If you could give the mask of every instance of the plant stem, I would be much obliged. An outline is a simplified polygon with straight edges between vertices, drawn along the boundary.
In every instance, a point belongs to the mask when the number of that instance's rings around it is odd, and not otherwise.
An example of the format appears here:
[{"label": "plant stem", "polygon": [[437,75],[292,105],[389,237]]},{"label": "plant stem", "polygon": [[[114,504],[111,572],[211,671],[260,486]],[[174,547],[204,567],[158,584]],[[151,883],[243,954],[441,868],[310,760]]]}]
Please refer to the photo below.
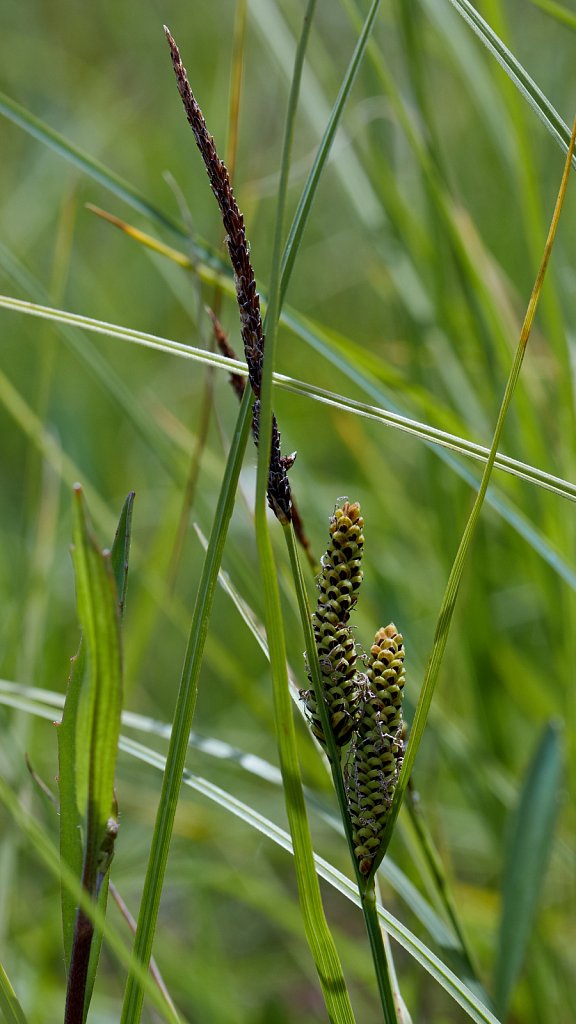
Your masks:
[{"label": "plant stem", "polygon": [[293,530],[287,525],[284,532],[296,589],[297,598],[304,634],[309,668],[318,711],[321,721],[333,780],[349,850],[354,869],[367,931],[369,938],[377,983],[384,1015],[385,1024],[399,1024],[388,969],[388,962],[377,915],[374,876],[367,880],[360,872],[355,854],[352,827],[340,761],[341,755],[333,734],[328,708],[324,696],[324,690],[312,624],[312,619],[302,574]]},{"label": "plant stem", "polygon": [[364,917],[372,954],[378,988],[386,1024],[397,1024],[398,1020],[396,1008],[388,967],[388,962],[376,906],[375,882],[372,876],[363,892],[360,890]]}]

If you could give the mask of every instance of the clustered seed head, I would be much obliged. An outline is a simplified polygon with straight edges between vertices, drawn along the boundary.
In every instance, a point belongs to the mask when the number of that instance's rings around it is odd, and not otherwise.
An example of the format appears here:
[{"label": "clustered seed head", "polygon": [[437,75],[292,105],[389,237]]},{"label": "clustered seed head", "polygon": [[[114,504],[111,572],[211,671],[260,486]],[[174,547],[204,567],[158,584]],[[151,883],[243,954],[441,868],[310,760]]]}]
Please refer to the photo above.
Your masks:
[{"label": "clustered seed head", "polygon": [[[360,872],[367,877],[376,865],[403,758],[404,742],[402,703],[405,679],[403,638],[393,623],[378,630],[362,671],[358,671],[356,646],[349,625],[350,614],[356,604],[358,591],[363,578],[361,563],[364,542],[363,529],[364,523],[358,504],[346,502],[336,508],[330,523],[330,540],[318,581],[319,599],[312,620],[313,629],[322,677],[324,696],[335,741],[340,748],[350,744],[344,756],[344,780],[351,823],[355,854]],[[314,735],[326,747],[325,736],[314,690],[301,691]]]},{"label": "clustered seed head", "polygon": [[[350,614],[357,600],[356,595],[363,577],[360,566],[364,541],[362,530],[364,523],[358,503],[345,502],[341,507],[337,507],[330,522],[330,543],[322,561],[322,568],[318,579],[319,599],[312,621],[324,687],[324,692],[335,740],[340,747],[349,741],[354,727],[359,695],[355,644],[348,625]],[[325,745],[325,738],[313,688],[302,692],[310,718],[312,730],[319,741]]]},{"label": "clustered seed head", "polygon": [[371,650],[361,697],[362,709],[358,719],[345,769],[345,780],[356,855],[361,873],[368,875],[377,856],[402,762],[404,748],[402,734],[402,701],[405,678],[403,638],[394,625],[390,625],[377,633]]}]

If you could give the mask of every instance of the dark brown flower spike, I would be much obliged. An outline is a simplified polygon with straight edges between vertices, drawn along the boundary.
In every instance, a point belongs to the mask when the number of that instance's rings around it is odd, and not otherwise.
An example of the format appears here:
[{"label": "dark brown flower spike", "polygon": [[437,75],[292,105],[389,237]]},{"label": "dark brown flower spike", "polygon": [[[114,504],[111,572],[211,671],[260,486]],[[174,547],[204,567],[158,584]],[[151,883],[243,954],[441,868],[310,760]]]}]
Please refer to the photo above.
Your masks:
[{"label": "dark brown flower spike", "polygon": [[[309,540],[306,534],[303,521],[298,509],[293,493],[291,493],[291,506],[292,522],[296,538],[305,552],[308,561],[314,573],[317,574],[319,570],[319,565],[313,554]],[[219,350],[226,358],[237,359],[236,353],[229,342],[226,334],[214,311],[207,306],[207,310],[212,322],[214,337]],[[229,377],[230,383],[239,400],[244,396],[245,380],[243,376],[232,372]],[[273,435],[277,427],[275,417],[273,423]],[[290,457],[290,465],[294,459]]]},{"label": "dark brown flower spike", "polygon": [[[234,274],[241,325],[241,330],[250,383],[257,403],[260,397],[264,343],[264,337],[260,304],[243,218],[234,196],[227,168],[218,156],[213,138],[208,132],[204,118],[193,94],[177,47],[168,29],[164,27],[170,50],[178,88],[188,120],[204,162],[212,190],[218,203],[227,237],[226,242]],[[273,424],[268,487],[268,501],[280,522],[291,522],[291,499],[287,473],[294,460],[292,456],[282,458],[280,451],[280,436],[275,419]],[[258,425],[259,407],[256,403],[253,423],[255,440],[258,444]]]}]

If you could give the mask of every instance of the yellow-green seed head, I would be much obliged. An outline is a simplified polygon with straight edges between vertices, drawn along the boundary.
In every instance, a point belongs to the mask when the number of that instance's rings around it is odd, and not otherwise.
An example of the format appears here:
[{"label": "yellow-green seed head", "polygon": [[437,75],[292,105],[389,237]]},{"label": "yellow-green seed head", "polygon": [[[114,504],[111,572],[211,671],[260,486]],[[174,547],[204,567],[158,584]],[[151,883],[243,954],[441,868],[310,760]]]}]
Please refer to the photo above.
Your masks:
[{"label": "yellow-green seed head", "polygon": [[[357,592],[363,577],[360,566],[364,539],[362,531],[363,521],[358,503],[345,502],[336,508],[329,525],[330,536],[328,548],[322,559],[322,567],[318,580],[319,597],[316,610],[311,618],[324,686],[325,697],[336,742],[340,745],[347,743],[353,730],[358,700],[358,688],[356,676],[356,647],[347,625],[357,598]],[[324,744],[325,739],[313,689],[302,692],[311,721],[314,734]]]},{"label": "yellow-green seed head", "polygon": [[402,762],[404,747],[402,733],[402,700],[404,684],[404,651],[403,638],[392,624],[377,632],[369,657],[365,682],[360,691],[360,708],[345,769],[345,780],[356,855],[361,873],[368,875],[377,856]]}]

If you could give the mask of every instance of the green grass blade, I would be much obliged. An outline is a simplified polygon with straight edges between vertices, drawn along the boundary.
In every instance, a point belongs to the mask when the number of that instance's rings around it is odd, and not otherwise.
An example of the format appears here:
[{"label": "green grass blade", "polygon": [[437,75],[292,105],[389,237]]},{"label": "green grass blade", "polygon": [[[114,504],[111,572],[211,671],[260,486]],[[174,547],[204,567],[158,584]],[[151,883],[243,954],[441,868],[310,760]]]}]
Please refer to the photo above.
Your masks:
[{"label": "green grass blade", "polygon": [[[65,705],[61,721],[58,728],[59,794],[60,856],[62,865],[70,871],[76,879],[80,879],[82,874],[83,851],[81,838],[82,818],[79,808],[76,780],[77,750],[77,732],[78,710],[85,672],[85,649],[81,641],[78,652],[72,660]],[[68,887],[61,882],[61,904],[65,958],[67,969],[70,963],[76,916],[76,902]]]},{"label": "green grass blade", "polygon": [[80,806],[86,808],[85,831],[85,876],[95,885],[101,848],[114,804],[114,779],[121,717],[122,693],[121,645],[118,597],[109,552],[102,552],[93,536],[81,489],[77,485],[74,496],[74,539],[73,556],[76,578],[78,616],[81,624],[87,671],[78,709],[76,759],[76,778]]},{"label": "green grass blade", "polygon": [[[75,569],[78,615],[82,629],[81,649],[72,669],[62,723],[59,730],[60,786],[60,846],[62,862],[79,877],[86,892],[105,911],[107,886],[100,884],[108,872],[113,853],[116,825],[114,782],[122,706],[122,678],[119,599],[109,552],[102,552],[94,539],[81,489],[77,484],[74,494],[73,560]],[[101,932],[94,935],[91,922],[87,922],[83,910],[73,907],[68,889],[62,886],[62,905],[65,949],[68,966],[67,1015],[74,1007],[83,1006],[85,1020],[90,1001],[102,938]],[[127,532],[131,503],[130,497],[123,510],[117,534],[117,560],[122,559],[117,575],[128,562]],[[82,829],[82,849],[79,848],[80,825]]]},{"label": "green grass blade", "polygon": [[27,1020],[4,968],[0,963],[0,1009],[7,1024],[27,1024]]},{"label": "green grass blade", "polygon": [[[131,525],[134,499],[135,495],[132,491],[127,497],[122,509],[110,556],[110,565],[115,582],[118,613],[121,622],[123,617],[126,595],[131,535]],[[103,937],[103,930],[96,927],[93,935],[86,988],[85,1007],[85,1017],[90,1004],[98,966]],[[98,891],[98,905],[103,914],[106,913],[110,875],[107,869]]]},{"label": "green grass blade", "polygon": [[[460,960],[463,970],[467,966],[460,953],[457,937],[451,933],[432,907],[399,867],[387,857],[380,869],[383,876],[426,929],[432,940],[454,960]],[[190,732],[189,746],[209,757],[230,762],[262,781],[278,786],[282,784],[281,772],[277,767],[259,756],[242,750],[219,739]],[[62,694],[31,687],[26,687],[4,680],[0,680],[0,704],[17,709],[52,722],[62,707]],[[127,728],[166,739],[170,738],[171,726],[167,723],[134,713],[125,711],[122,716],[123,725]],[[306,805],[316,813],[335,831],[342,835],[343,831],[342,821],[316,793],[305,788]],[[131,742],[128,737],[121,737],[120,745]],[[295,703],[298,698],[292,691],[292,698]]]},{"label": "green grass blade", "polygon": [[[361,372],[322,341],[320,333],[315,333],[314,346],[355,383],[383,404],[372,405],[280,373],[273,373],[274,384],[279,388],[384,424],[413,435],[424,441],[485,464],[489,456],[489,449],[465,438],[409,417],[394,408],[383,388],[368,375]],[[126,341],[199,362],[212,367],[246,376],[246,365],[239,360],[233,360],[219,354],[158,336],[11,297],[0,295],[0,307],[16,312],[53,320]],[[555,493],[572,501],[576,501],[576,484],[499,452],[495,461],[495,468]],[[505,500],[489,495],[488,499],[516,529],[520,528]],[[450,465],[476,489],[478,481],[451,459]],[[304,330],[295,329],[299,336],[310,343],[312,328],[308,325]],[[295,328],[295,322],[290,316],[281,319]],[[316,324],[313,331],[321,332]]]},{"label": "green grass blade", "polygon": [[[468,0],[448,0],[495,58],[529,104],[547,129],[563,150],[567,152],[570,145],[570,130],[551,103],[511,52]],[[576,161],[572,155],[572,161],[576,168]]]},{"label": "green grass blade", "polygon": [[121,619],[124,612],[128,573],[128,564],[131,540],[131,530],[133,507],[135,492],[130,492],[123,506],[111,551],[111,565],[116,585],[119,612]]},{"label": "green grass blade", "polygon": [[[465,984],[419,939],[397,919],[378,903],[377,912],[383,927],[445,990],[465,1011],[476,1024],[499,1024],[497,1018]],[[251,807],[207,780],[185,770],[183,780],[184,785],[194,790],[246,823],[292,855],[293,847],[289,833]],[[360,900],[356,884],[323,858],[315,854],[314,858],[318,875],[359,908]],[[166,759],[161,754],[125,737],[121,742],[121,749],[163,772]]]},{"label": "green grass blade", "polygon": [[[150,959],[172,831],[187,749],[190,729],[195,707],[198,680],[213,599],[229,522],[231,517],[240,470],[251,424],[251,392],[246,389],[226,467],[197,595],[175,711],[161,794],[152,841],[138,921],[134,950],[138,963],[147,965]],[[138,976],[131,972],[126,988],[121,1021],[125,1024],[136,1024],[140,1017],[144,993]]]},{"label": "green grass blade", "polygon": [[313,955],[330,1021],[339,1022],[353,1022],[354,1018],[337,952],[325,918],[314,861],[298,758],[287,671],[283,626],[274,558],[268,532],[263,537],[261,524],[257,521],[257,535],[265,600],[267,632],[273,681],[275,718],[285,802],[293,844],[295,869],[306,934]]},{"label": "green grass blade", "polygon": [[576,31],[576,14],[565,6],[553,0],[530,0],[528,1],[556,20],[566,25]]},{"label": "green grass blade", "polygon": [[[276,570],[267,520],[266,499],[268,489],[272,419],[272,380],[279,309],[281,304],[281,248],[283,221],[295,116],[303,62],[316,0],[309,0],[297,50],[287,113],[276,214],[274,242],[265,333],[266,338],[262,376],[255,516],[256,536],[265,601],[265,620],[273,687],[275,725],[285,803],[294,850],[294,865],[306,937],[314,960],[329,1019],[333,1023],[353,1024],[354,1016],[336,947],[325,917],[314,858],[297,750],[288,676],[283,623]],[[296,240],[291,249],[289,243],[286,250],[295,254],[300,240]],[[304,224],[306,213],[303,207],[299,223]]]},{"label": "green grass blade", "polygon": [[545,728],[533,757],[528,767],[518,805],[511,818],[502,881],[502,911],[499,934],[499,946],[495,964],[494,988],[496,1009],[502,1019],[506,1018],[511,994],[520,971],[544,880],[554,835],[554,827],[559,808],[559,795],[563,771],[561,742],[558,726],[549,723]]},{"label": "green grass blade", "polygon": [[182,1024],[181,1019],[175,1012],[172,1005],[168,1004],[146,970],[137,963],[116,930],[107,922],[100,909],[88,896],[81,883],[70,869],[60,861],[58,850],[36,821],[24,807],[0,775],[0,801],[5,807],[15,823],[29,841],[30,847],[34,854],[56,880],[61,878],[64,885],[69,888],[72,898],[88,917],[94,921],[95,926],[103,930],[106,943],[120,963],[135,972],[154,1006],[170,1024]]},{"label": "green grass blade", "polygon": [[279,295],[279,308],[282,306],[313,199],[323,170],[326,164],[343,111],[367,45],[381,0],[373,0],[363,26],[351,60],[346,72],[307,181],[299,202],[287,240],[282,261],[280,290]]},{"label": "green grass blade", "polygon": [[499,411],[489,458],[485,468],[475,502],[461,539],[445,590],[436,627],[433,643],[411,729],[407,748],[391,811],[381,843],[381,850],[384,854],[391,837],[405,791],[425,728],[446,645],[465,562],[479,519],[481,510],[486,494],[505,420],[519,376],[547,268],[564,199],[573,158],[576,130],[575,120],[564,170],[540,266],[528,305],[519,341]]},{"label": "green grass blade", "polygon": [[149,203],[143,195],[134,187],[94,158],[87,154],[4,93],[0,92],[0,114],[18,126],[110,191],[136,210],[158,223],[186,237],[186,233],[181,225]]}]

